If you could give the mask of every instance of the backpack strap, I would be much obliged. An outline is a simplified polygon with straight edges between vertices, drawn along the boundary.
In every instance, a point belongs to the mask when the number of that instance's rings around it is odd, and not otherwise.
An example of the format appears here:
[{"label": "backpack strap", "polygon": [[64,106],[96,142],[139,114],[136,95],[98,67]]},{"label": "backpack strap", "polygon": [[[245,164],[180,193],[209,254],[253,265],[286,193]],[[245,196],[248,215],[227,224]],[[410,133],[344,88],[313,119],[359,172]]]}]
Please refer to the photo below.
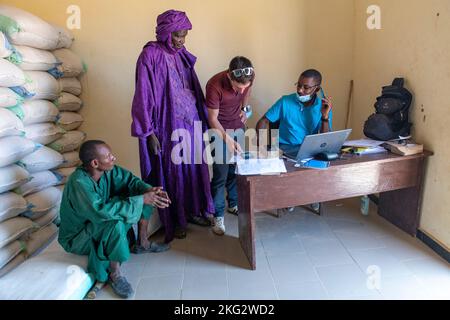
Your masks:
[{"label": "backpack strap", "polygon": [[403,88],[404,84],[404,78],[395,78],[392,83],[392,86],[394,86],[398,87]]}]

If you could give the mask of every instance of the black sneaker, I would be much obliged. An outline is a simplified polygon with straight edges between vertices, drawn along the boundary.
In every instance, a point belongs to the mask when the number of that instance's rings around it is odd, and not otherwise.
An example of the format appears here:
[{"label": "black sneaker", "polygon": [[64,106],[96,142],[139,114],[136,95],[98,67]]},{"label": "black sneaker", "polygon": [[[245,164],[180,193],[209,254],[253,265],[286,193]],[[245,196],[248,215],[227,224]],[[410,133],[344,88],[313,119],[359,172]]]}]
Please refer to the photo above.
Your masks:
[{"label": "black sneaker", "polygon": [[113,290],[115,294],[122,298],[126,299],[130,298],[133,294],[134,292],[130,284],[126,279],[125,277],[121,276],[119,276],[114,282],[111,277],[110,277],[108,282]]}]

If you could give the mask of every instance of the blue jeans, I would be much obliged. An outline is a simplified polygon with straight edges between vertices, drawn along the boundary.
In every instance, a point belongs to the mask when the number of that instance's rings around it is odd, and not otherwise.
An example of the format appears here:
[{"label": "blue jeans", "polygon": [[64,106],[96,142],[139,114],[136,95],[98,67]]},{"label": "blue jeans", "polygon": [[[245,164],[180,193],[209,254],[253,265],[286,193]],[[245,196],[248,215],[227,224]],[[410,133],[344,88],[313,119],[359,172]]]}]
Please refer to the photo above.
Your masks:
[{"label": "blue jeans", "polygon": [[228,194],[227,198],[228,204],[230,208],[238,205],[238,198],[236,176],[235,172],[236,168],[236,164],[217,164],[213,163],[213,176],[211,184],[211,190],[215,208],[215,217],[223,217],[225,209],[225,188]]},{"label": "blue jeans", "polygon": [[[223,151],[221,155],[216,152],[212,152],[216,160],[213,165],[213,175],[211,183],[211,191],[215,208],[215,217],[224,217],[225,207],[225,189],[227,193],[228,208],[232,208],[238,205],[237,181],[235,172],[236,168],[236,164],[232,164],[228,162],[231,156],[225,144],[218,146],[219,151]],[[229,135],[231,136],[243,146],[244,130],[239,130],[234,133]],[[219,137],[214,139],[220,139],[215,141],[222,141]]]}]

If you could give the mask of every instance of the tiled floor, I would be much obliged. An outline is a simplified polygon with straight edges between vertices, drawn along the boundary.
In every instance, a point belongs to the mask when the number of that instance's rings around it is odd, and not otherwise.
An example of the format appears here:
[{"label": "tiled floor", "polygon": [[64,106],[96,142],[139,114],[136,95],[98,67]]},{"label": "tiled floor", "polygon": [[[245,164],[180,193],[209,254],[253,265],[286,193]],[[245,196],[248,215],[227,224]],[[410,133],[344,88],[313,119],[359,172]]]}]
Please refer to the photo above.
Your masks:
[{"label": "tiled floor", "polygon": [[[215,236],[210,229],[190,225],[188,236],[185,240],[175,240],[170,251],[158,254],[133,255],[130,261],[123,266],[124,273],[135,289],[134,299],[339,299],[450,299],[450,265],[418,240],[408,236],[378,216],[372,203],[369,217],[359,214],[359,198],[327,203],[324,215],[320,217],[301,207],[279,218],[270,213],[259,213],[256,218],[257,232],[257,271],[251,271],[238,240],[237,216],[226,214],[227,233],[222,237]],[[106,287],[98,294],[98,299],[116,299],[110,288]],[[160,233],[154,239],[161,239]]]}]

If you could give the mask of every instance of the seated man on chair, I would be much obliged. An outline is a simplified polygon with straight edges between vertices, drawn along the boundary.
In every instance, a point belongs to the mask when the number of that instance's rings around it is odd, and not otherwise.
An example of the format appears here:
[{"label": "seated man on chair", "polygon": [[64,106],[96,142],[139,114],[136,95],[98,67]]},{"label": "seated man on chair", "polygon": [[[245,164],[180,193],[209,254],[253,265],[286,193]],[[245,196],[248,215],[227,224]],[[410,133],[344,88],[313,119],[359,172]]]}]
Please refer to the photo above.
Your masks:
[{"label": "seated man on chair", "polygon": [[124,299],[132,296],[133,290],[127,280],[120,274],[120,264],[127,261],[130,256],[129,242],[126,235],[134,223],[138,223],[138,242],[132,246],[131,251],[137,254],[151,252],[161,252],[169,249],[168,244],[160,244],[148,241],[147,226],[154,207],[167,208],[171,203],[166,193],[159,187],[154,188],[141,180],[128,171],[114,164],[116,160],[109,147],[104,141],[91,140],[84,143],[81,147],[79,152],[82,163],[70,177],[64,189],[61,205],[60,214],[61,221],[58,241],[67,252],[82,255],[88,255],[88,272],[93,274],[97,281],[104,283],[108,281],[115,293]]},{"label": "seated man on chair", "polygon": [[[259,136],[259,129],[265,129],[269,130],[269,125],[275,123],[279,122],[279,146],[282,151],[291,150],[295,147],[299,147],[303,142],[305,136],[319,133],[323,133],[331,131],[332,110],[331,100],[327,97],[319,98],[318,94],[321,90],[322,76],[319,71],[312,69],[305,71],[301,74],[297,83],[297,92],[292,94],[281,97],[266,113],[258,122],[256,128]],[[315,211],[319,211],[319,204],[313,204],[312,207]]]}]

